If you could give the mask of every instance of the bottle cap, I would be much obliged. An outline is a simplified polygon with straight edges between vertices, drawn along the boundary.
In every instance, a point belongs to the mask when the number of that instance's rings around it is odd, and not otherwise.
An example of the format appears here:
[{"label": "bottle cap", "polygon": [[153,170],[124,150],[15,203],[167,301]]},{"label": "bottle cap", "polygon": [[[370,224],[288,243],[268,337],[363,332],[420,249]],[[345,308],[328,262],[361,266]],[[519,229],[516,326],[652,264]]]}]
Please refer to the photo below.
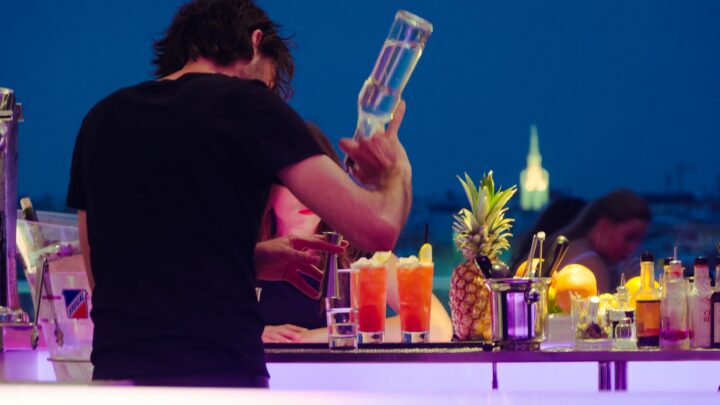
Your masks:
[{"label": "bottle cap", "polygon": [[650,251],[646,251],[642,253],[641,258],[641,262],[654,262],[654,257],[653,253],[649,252]]},{"label": "bottle cap", "polygon": [[694,263],[695,266],[708,266],[708,259],[705,257],[701,256],[695,258]]},{"label": "bottle cap", "polygon": [[673,257],[667,257],[663,259],[663,266],[669,266],[673,259]]}]

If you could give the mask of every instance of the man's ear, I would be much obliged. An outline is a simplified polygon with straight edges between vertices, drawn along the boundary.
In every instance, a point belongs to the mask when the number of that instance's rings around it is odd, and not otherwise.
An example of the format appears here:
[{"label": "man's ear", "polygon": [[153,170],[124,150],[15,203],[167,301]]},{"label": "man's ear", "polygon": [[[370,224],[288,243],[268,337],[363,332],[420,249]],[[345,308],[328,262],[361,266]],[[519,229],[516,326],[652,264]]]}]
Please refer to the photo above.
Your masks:
[{"label": "man's ear", "polygon": [[253,49],[253,59],[255,56],[259,56],[259,46],[261,42],[263,37],[263,32],[259,29],[255,29],[251,35],[251,42]]}]

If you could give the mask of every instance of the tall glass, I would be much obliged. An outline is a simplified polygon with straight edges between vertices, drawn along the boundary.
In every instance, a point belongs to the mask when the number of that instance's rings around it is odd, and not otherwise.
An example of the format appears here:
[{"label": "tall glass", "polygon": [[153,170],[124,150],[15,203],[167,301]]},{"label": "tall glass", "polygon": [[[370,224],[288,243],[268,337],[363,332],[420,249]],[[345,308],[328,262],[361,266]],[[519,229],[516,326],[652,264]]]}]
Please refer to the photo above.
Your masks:
[{"label": "tall glass", "polygon": [[419,263],[399,263],[397,270],[398,290],[400,305],[401,333],[401,342],[406,343],[425,343],[429,341],[430,317],[434,263]]},{"label": "tall glass", "polygon": [[353,284],[357,290],[356,299],[356,303],[358,310],[358,338],[360,343],[382,343],[384,338],[386,311],[387,289],[387,268],[383,265],[364,263],[352,264],[356,272],[352,273],[354,279]]},{"label": "tall glass", "polygon": [[352,269],[337,269],[337,286],[338,296],[326,297],[326,307],[328,334],[328,342],[330,350],[353,350],[357,349],[358,341],[357,329],[358,325],[358,313],[354,298],[356,294],[354,283],[355,279],[353,275],[356,271]]},{"label": "tall glass", "polygon": [[414,69],[433,30],[433,26],[427,21],[409,12],[402,10],[397,12],[392,26],[370,76],[365,82],[359,94],[358,101],[358,122],[355,136],[370,136],[375,132],[384,130],[386,125],[392,118],[394,111],[401,99],[402,92]]}]

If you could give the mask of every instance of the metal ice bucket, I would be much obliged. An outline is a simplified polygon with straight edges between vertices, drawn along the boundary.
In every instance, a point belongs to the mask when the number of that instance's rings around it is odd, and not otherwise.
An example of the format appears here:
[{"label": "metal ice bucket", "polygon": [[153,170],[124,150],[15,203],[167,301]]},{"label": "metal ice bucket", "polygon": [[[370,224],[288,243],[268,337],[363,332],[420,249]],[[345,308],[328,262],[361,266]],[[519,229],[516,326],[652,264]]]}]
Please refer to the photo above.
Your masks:
[{"label": "metal ice bucket", "polygon": [[492,292],[492,320],[493,342],[501,348],[508,350],[539,350],[540,344],[547,338],[548,307],[547,293],[551,278],[503,278],[499,279],[488,279],[487,283]]}]

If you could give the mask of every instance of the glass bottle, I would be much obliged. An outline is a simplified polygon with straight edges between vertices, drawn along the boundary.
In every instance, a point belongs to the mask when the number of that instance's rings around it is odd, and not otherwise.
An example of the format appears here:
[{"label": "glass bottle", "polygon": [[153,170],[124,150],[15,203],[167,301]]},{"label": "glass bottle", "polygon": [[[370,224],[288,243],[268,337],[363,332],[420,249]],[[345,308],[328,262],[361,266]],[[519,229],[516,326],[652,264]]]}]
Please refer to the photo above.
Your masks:
[{"label": "glass bottle", "polygon": [[655,348],[659,346],[660,326],[660,308],[661,298],[660,291],[655,287],[654,266],[654,255],[650,252],[644,252],[641,256],[641,285],[636,295],[636,326],[637,344],[638,348]]},{"label": "glass bottle", "polygon": [[690,314],[689,318],[690,324],[690,336],[692,348],[706,348],[710,347],[710,329],[711,325],[710,312],[710,301],[713,293],[710,281],[708,260],[704,257],[697,257],[694,262],[694,281],[689,294],[688,301]]},{"label": "glass bottle", "polygon": [[670,268],[666,276],[661,301],[661,323],[660,346],[663,349],[689,349],[688,305],[687,288],[687,282],[683,276],[683,269],[682,262],[675,258],[670,264]]},{"label": "glass bottle", "polygon": [[401,9],[397,14],[370,76],[365,82],[358,96],[358,120],[356,132],[356,136],[370,136],[376,132],[384,130],[386,124],[390,121],[395,110],[401,99],[401,94],[415,67],[433,30],[432,24],[420,17]]},{"label": "glass bottle", "polygon": [[626,317],[617,322],[617,324],[613,330],[614,335],[613,348],[617,350],[632,350],[636,348],[636,342],[634,334],[634,329],[633,322],[630,318]]},{"label": "glass bottle", "polygon": [[[617,287],[617,291],[614,297],[616,306],[609,311],[609,316],[613,330],[614,332],[619,322],[628,317],[632,323],[634,323],[635,317],[635,309],[633,309],[630,303],[630,294],[628,290],[625,286],[625,273],[622,272],[619,286]],[[634,324],[633,325],[633,332],[631,338],[634,342],[635,337]]]},{"label": "glass bottle", "polygon": [[720,255],[716,259],[716,268],[715,291],[711,296],[711,346],[713,348],[720,348]]}]

